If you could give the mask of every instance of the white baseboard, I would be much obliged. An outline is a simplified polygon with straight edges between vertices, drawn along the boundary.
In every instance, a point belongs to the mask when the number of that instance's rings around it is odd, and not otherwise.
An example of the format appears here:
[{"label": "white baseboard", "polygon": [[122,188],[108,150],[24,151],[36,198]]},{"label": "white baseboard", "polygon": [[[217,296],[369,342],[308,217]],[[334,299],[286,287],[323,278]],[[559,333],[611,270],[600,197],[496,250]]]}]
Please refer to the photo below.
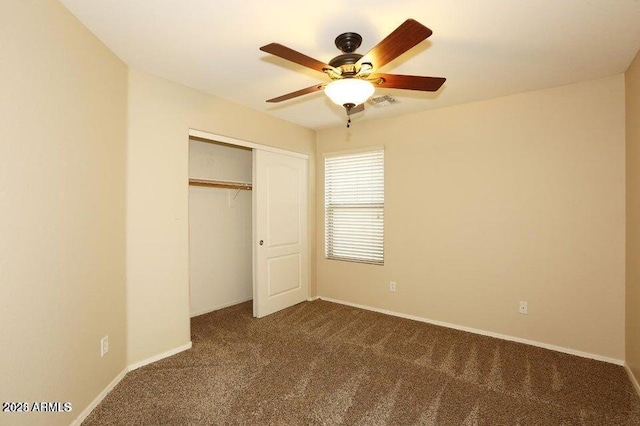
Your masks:
[{"label": "white baseboard", "polygon": [[194,312],[193,311],[190,315],[191,318],[201,315],[202,315],[215,311],[222,309],[242,303],[253,300],[253,296],[250,297],[245,299],[244,299],[232,302],[226,303]]},{"label": "white baseboard", "polygon": [[628,364],[625,361],[624,366],[626,371],[635,389],[639,396],[640,396],[640,385]]},{"label": "white baseboard", "polygon": [[191,341],[186,344],[146,359],[130,365],[128,367],[128,371],[132,371],[144,366],[160,360],[171,356],[181,352],[192,348],[192,343]]},{"label": "white baseboard", "polygon": [[128,371],[128,369],[126,368],[120,372],[100,393],[74,420],[71,424],[71,426],[79,426],[89,415],[98,405],[115,386],[123,379]]},{"label": "white baseboard", "polygon": [[492,332],[430,319],[383,309],[373,307],[320,296],[319,298],[326,301],[340,304],[403,318],[463,331],[505,340],[526,344],[573,355],[619,365],[625,365],[623,360],[608,357],[544,343],[507,335]]},{"label": "white baseboard", "polygon": [[320,297],[318,296],[313,296],[315,297],[310,297],[306,300],[310,302],[320,299]]}]

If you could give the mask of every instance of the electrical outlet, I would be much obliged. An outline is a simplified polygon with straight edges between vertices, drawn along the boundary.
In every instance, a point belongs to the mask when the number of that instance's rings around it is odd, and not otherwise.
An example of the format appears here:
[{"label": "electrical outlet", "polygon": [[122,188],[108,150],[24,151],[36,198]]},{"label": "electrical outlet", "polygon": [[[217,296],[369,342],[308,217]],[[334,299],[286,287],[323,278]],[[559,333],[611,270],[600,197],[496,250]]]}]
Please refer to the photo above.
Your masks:
[{"label": "electrical outlet", "polygon": [[528,314],[528,303],[525,301],[520,301],[519,304],[519,313],[522,314]]},{"label": "electrical outlet", "polygon": [[101,339],[101,357],[104,357],[107,353],[109,349],[109,344],[108,335]]},{"label": "electrical outlet", "polygon": [[396,290],[396,282],[392,281],[390,281],[389,285],[389,289],[391,292],[395,292]]}]

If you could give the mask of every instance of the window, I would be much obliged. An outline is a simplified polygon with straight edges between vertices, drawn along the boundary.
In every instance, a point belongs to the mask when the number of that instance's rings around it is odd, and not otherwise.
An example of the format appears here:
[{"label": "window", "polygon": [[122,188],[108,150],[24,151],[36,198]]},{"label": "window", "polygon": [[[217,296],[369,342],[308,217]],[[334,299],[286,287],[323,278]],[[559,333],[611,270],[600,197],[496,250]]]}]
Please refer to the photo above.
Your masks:
[{"label": "window", "polygon": [[382,265],[384,264],[384,151],[380,149],[374,151],[344,154],[325,155],[325,258]]}]

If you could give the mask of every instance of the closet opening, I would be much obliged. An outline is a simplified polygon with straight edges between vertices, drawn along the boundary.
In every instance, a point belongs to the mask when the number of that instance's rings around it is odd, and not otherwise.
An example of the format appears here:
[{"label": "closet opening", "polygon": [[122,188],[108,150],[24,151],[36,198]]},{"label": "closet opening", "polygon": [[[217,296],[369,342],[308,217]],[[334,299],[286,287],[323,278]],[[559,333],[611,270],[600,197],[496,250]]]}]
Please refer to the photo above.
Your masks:
[{"label": "closet opening", "polygon": [[189,129],[189,245],[190,313],[192,317],[248,301],[253,300],[253,316],[260,318],[309,299],[309,288],[308,165],[308,155],[197,130]]},{"label": "closet opening", "polygon": [[190,284],[190,316],[192,317],[248,301],[253,299],[252,248],[252,149],[194,137],[189,138],[189,262]]}]

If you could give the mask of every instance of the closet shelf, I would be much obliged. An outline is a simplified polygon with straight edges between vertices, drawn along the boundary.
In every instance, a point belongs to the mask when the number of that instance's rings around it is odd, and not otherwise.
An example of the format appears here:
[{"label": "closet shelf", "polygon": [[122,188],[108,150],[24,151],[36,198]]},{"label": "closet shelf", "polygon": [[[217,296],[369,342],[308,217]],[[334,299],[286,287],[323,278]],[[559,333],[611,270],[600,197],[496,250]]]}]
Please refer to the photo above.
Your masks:
[{"label": "closet shelf", "polygon": [[214,187],[231,189],[244,190],[252,190],[252,183],[239,182],[223,181],[204,179],[193,178],[189,178],[189,185],[194,186],[199,186]]}]

